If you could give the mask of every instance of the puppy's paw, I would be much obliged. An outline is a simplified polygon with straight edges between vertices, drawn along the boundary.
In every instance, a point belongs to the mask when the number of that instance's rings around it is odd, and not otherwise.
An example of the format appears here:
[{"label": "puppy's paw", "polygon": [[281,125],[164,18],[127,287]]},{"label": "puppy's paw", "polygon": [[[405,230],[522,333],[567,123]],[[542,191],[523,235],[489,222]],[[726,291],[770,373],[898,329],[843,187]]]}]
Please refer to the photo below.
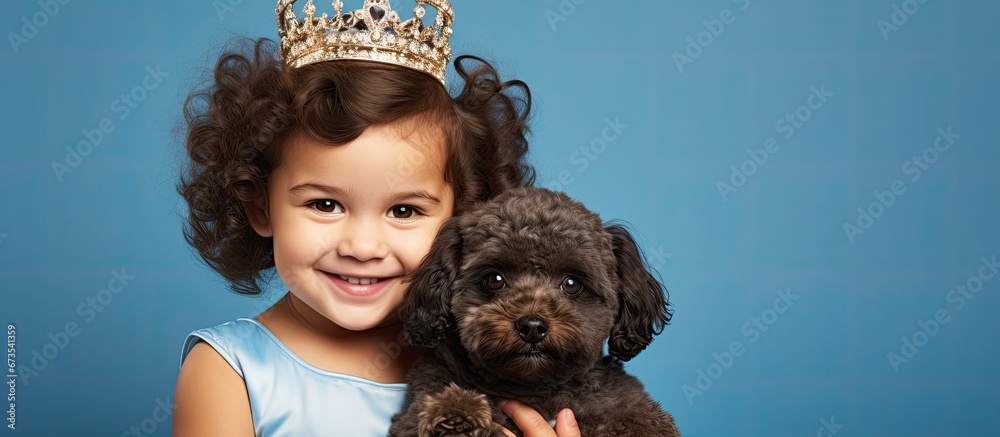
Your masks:
[{"label": "puppy's paw", "polygon": [[485,395],[461,388],[453,383],[438,393],[424,398],[422,410],[419,415],[419,436],[424,437],[446,437],[459,436],[478,437],[491,435],[492,423],[489,404]]}]

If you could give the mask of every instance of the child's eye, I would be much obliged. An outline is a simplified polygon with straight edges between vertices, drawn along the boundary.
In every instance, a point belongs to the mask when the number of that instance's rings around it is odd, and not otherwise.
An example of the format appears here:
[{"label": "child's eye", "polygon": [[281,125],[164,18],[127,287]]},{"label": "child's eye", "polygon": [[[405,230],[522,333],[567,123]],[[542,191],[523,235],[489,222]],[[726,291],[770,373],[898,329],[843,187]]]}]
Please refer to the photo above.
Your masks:
[{"label": "child's eye", "polygon": [[317,210],[318,211],[326,214],[341,213],[343,212],[340,204],[334,200],[328,199],[321,199],[310,202],[309,206]]},{"label": "child's eye", "polygon": [[411,206],[407,205],[398,205],[392,207],[389,212],[391,217],[397,219],[401,219],[405,220],[409,219],[414,220],[420,216],[420,212],[415,208]]}]

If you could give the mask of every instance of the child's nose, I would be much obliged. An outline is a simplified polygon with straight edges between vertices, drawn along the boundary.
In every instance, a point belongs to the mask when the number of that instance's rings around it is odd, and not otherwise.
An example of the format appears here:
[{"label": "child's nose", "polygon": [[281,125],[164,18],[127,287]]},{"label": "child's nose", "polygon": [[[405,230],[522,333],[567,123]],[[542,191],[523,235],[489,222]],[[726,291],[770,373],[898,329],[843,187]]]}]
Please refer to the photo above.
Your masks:
[{"label": "child's nose", "polygon": [[388,246],[384,241],[382,230],[376,223],[371,223],[367,220],[353,220],[348,224],[343,237],[337,246],[337,251],[340,256],[352,257],[362,261],[385,258],[388,254]]}]

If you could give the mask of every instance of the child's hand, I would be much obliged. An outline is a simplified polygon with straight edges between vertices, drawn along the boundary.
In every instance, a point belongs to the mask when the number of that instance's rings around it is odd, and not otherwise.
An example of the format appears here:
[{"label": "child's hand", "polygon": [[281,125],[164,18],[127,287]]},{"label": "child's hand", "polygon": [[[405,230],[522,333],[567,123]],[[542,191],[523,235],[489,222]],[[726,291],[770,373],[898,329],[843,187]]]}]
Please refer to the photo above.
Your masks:
[{"label": "child's hand", "polygon": [[[564,409],[557,414],[556,424],[554,430],[539,413],[530,407],[519,402],[511,400],[501,401],[499,406],[503,412],[511,418],[526,437],[581,437],[575,417],[570,409]],[[515,436],[511,431],[504,429],[505,434],[511,437]]]}]

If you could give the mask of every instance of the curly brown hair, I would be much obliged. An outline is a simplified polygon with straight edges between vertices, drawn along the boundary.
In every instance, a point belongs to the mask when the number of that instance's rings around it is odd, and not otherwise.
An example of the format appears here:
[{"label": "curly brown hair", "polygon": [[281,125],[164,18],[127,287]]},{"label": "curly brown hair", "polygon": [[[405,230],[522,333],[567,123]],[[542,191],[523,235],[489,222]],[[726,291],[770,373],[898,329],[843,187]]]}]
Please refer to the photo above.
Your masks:
[{"label": "curly brown hair", "polygon": [[531,101],[529,88],[520,80],[500,81],[497,71],[485,60],[465,55],[455,59],[454,68],[463,82],[461,91],[453,98],[441,84],[427,74],[394,65],[360,61],[323,62],[294,69],[285,67],[274,40],[237,40],[221,54],[208,85],[191,93],[184,104],[187,156],[176,188],[190,207],[184,228],[185,240],[197,250],[202,260],[226,279],[233,292],[246,295],[260,295],[274,275],[273,240],[259,236],[250,225],[243,205],[266,194],[267,176],[280,164],[285,140],[299,131],[319,142],[336,146],[355,140],[370,126],[401,122],[431,122],[441,128],[448,152],[445,179],[455,191],[455,215],[510,188],[534,184],[535,170],[526,162],[528,123]]}]

